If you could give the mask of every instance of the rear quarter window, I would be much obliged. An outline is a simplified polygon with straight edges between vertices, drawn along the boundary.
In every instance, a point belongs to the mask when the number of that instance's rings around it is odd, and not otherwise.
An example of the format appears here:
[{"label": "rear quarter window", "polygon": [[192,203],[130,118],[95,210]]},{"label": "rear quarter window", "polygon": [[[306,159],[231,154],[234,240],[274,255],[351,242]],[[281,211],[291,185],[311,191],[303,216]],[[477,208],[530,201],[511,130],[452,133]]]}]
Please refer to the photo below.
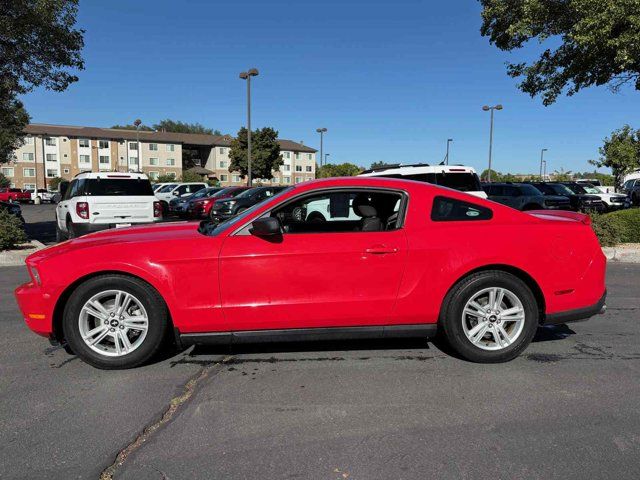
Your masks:
[{"label": "rear quarter window", "polygon": [[434,200],[431,213],[431,221],[467,221],[488,220],[492,218],[493,214],[491,209],[463,201],[441,196],[436,196]]}]

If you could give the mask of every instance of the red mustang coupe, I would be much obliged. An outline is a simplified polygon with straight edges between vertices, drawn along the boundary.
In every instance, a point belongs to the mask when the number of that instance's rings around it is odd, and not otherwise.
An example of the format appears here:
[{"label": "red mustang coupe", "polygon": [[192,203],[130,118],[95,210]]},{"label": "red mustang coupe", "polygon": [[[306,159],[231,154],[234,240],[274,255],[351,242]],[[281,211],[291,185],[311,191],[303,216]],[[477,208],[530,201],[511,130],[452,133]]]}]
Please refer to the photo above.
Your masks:
[{"label": "red mustang coupe", "polygon": [[179,344],[356,338],[429,337],[440,331],[459,355],[475,362],[499,362],[513,359],[528,346],[539,325],[584,319],[604,310],[605,297],[605,258],[586,216],[578,213],[555,211],[522,212],[453,190],[418,182],[381,178],[354,177],[307,182],[287,189],[223,223],[176,222],[105,231],[70,240],[32,254],[26,261],[32,279],[15,291],[28,328],[68,347],[92,366],[109,369],[134,367],[150,359],[172,334]]}]

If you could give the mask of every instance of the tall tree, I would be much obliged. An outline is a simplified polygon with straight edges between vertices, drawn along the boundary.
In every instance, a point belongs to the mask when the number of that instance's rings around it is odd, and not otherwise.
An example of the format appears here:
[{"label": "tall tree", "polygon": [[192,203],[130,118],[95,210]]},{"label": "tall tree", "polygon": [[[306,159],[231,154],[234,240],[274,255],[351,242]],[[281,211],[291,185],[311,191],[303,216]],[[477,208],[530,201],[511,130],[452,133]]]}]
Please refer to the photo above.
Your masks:
[{"label": "tall tree", "polygon": [[373,169],[386,167],[390,165],[392,165],[388,163],[383,161],[376,161],[371,164],[370,169]]},{"label": "tall tree", "polygon": [[213,135],[221,135],[220,130],[213,130],[210,128],[206,127],[199,123],[191,123],[166,119],[165,119],[153,125],[153,130],[180,133],[204,134]]},{"label": "tall tree", "polygon": [[588,162],[598,167],[611,167],[616,186],[621,184],[623,176],[632,170],[640,168],[640,130],[635,130],[628,125],[624,125],[623,127],[613,132],[610,137],[604,139],[604,145],[599,149],[600,157],[598,160],[591,160]]},{"label": "tall tree", "polygon": [[16,148],[24,135],[23,130],[30,119],[17,97],[39,87],[55,91],[63,91],[79,78],[72,71],[85,68],[81,53],[84,43],[83,38],[84,30],[75,28],[78,4],[78,0],[3,0],[0,15],[0,162],[8,160],[12,150]]},{"label": "tall tree", "polygon": [[135,125],[131,124],[128,124],[124,125],[114,125],[110,128],[114,129],[129,130],[134,130],[138,129],[141,131],[154,131],[154,129],[153,128],[146,125],[142,124],[137,127]]},{"label": "tall tree", "polygon": [[640,0],[479,0],[483,7],[481,33],[501,50],[512,51],[523,47],[536,38],[541,43],[549,39],[553,46],[544,50],[537,59],[530,63],[508,63],[508,74],[512,77],[523,77],[518,88],[534,97],[541,94],[544,105],[551,105],[563,92],[570,96],[586,87],[607,84],[615,90],[625,84],[630,84],[640,91]]},{"label": "tall tree", "polygon": [[[283,163],[279,143],[277,142],[278,132],[270,127],[266,127],[252,132],[251,156],[252,160],[252,179],[269,179],[273,177],[273,172],[277,170]],[[248,175],[247,156],[247,129],[243,126],[239,131],[236,137],[232,140],[229,155],[231,161],[229,168],[230,172],[239,171],[244,178]]]}]

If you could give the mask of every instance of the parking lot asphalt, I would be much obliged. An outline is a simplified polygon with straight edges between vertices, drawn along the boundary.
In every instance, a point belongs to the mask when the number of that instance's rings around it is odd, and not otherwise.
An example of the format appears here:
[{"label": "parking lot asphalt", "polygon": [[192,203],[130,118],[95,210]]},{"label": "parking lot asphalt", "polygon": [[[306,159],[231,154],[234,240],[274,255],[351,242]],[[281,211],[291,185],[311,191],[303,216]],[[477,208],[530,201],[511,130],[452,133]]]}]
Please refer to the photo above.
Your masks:
[{"label": "parking lot asphalt", "polygon": [[23,267],[0,268],[0,478],[35,478],[208,479],[393,479],[456,478],[638,478],[640,467],[640,307],[640,266],[613,264],[608,271],[609,311],[584,323],[540,329],[536,340],[521,357],[507,364],[479,365],[455,359],[427,341],[310,343],[210,349],[200,348],[170,354],[148,366],[128,371],[99,371],[27,331],[11,292],[28,275]]}]

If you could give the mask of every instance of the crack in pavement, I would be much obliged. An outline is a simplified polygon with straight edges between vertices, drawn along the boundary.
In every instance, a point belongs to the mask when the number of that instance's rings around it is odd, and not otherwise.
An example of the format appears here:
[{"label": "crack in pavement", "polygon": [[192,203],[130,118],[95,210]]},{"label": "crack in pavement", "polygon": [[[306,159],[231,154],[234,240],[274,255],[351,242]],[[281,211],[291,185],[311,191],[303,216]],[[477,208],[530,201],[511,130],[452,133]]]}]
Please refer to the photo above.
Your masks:
[{"label": "crack in pavement", "polygon": [[99,480],[112,480],[114,475],[130,455],[136,451],[156,432],[163,426],[172,420],[177,411],[192,397],[198,387],[209,375],[214,368],[229,363],[233,358],[233,356],[228,356],[217,362],[211,362],[203,367],[184,384],[183,389],[183,393],[171,399],[168,406],[164,411],[160,419],[145,427],[139,435],[130,443],[118,452],[113,463],[103,470],[100,475]]}]

